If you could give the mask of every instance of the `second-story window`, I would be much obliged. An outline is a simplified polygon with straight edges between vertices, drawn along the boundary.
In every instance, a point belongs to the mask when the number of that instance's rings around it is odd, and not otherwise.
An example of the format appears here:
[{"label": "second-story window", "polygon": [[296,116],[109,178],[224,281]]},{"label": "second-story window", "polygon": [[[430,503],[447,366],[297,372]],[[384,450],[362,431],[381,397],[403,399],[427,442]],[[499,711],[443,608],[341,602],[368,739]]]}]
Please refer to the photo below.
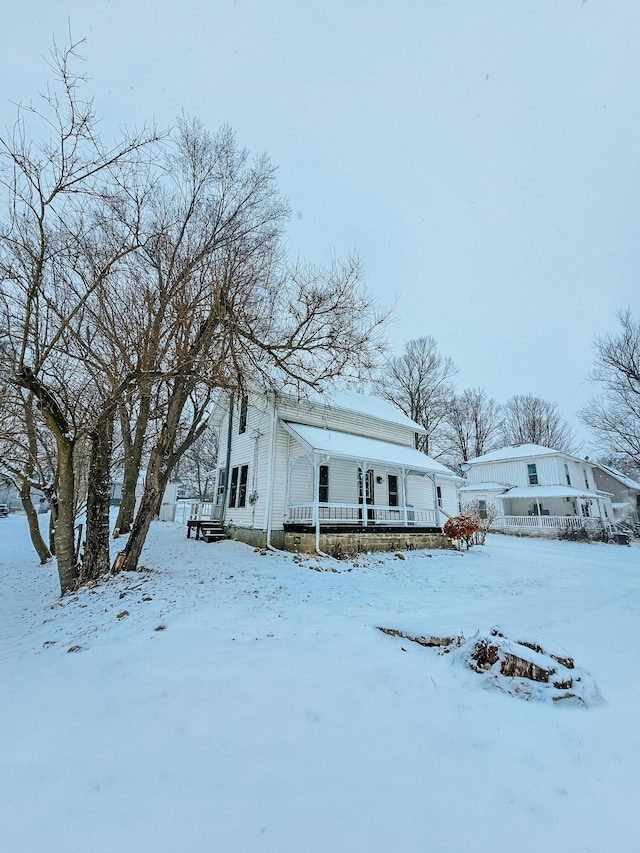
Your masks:
[{"label": "second-story window", "polygon": [[569,468],[567,463],[565,463],[564,466],[565,475],[566,479],[567,486],[571,486],[571,482]]},{"label": "second-story window", "polygon": [[527,464],[529,486],[530,485],[538,485],[538,480],[537,467],[535,463]]},{"label": "second-story window", "polygon": [[588,477],[586,467],[582,469],[584,477],[585,487],[588,491],[590,489]]},{"label": "second-story window", "polygon": [[240,406],[239,421],[239,434],[242,434],[246,432],[247,424],[247,419],[248,399],[247,395],[244,395],[241,400]]}]

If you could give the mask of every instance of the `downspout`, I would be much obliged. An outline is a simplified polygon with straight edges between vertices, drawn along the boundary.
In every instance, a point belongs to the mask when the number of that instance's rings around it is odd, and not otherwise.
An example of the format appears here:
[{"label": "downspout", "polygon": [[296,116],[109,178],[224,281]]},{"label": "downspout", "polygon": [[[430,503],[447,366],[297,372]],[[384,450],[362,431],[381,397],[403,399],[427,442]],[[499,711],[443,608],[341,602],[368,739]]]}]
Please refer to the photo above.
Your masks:
[{"label": "downspout", "polygon": [[231,455],[231,445],[233,425],[233,409],[234,397],[232,392],[229,396],[229,407],[228,430],[227,436],[225,485],[223,495],[221,517],[221,523],[224,524],[226,512],[226,506],[229,486],[229,482]]},{"label": "downspout", "polygon": [[277,418],[276,405],[274,399],[271,429],[272,429],[271,444],[270,463],[267,492],[267,515],[266,548],[277,553],[278,549],[271,544],[272,523],[272,507],[273,481],[275,465],[276,436]]}]

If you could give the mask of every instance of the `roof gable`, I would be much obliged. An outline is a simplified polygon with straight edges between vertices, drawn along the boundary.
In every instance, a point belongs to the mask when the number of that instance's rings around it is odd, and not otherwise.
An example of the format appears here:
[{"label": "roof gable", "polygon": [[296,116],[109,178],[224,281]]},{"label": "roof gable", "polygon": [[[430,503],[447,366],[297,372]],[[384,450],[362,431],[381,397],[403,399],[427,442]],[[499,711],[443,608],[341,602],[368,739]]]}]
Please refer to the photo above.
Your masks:
[{"label": "roof gable", "polygon": [[505,447],[495,450],[474,459],[469,460],[469,464],[472,465],[479,463],[503,461],[516,460],[546,456],[559,456],[576,459],[569,454],[536,444],[530,443],[523,444]]},{"label": "roof gable", "polygon": [[287,402],[297,404],[303,411],[306,406],[321,407],[337,413],[342,411],[356,413],[383,422],[403,427],[417,433],[426,434],[426,430],[422,426],[411,419],[390,403],[381,398],[351,391],[341,390],[331,390],[324,393],[315,393],[296,402],[289,398]]}]

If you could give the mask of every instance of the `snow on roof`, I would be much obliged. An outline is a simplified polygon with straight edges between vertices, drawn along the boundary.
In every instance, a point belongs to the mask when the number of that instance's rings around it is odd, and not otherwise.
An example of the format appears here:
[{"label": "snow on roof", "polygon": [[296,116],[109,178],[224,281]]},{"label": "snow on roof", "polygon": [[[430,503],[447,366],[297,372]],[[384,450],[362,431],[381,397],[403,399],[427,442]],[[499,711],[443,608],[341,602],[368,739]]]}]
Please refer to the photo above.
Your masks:
[{"label": "snow on roof", "polygon": [[600,468],[628,488],[640,491],[640,484],[616,469],[610,467],[601,463],[597,463],[599,468]]},{"label": "snow on roof", "polygon": [[513,488],[503,494],[502,498],[527,498],[531,499],[540,498],[560,497],[583,498],[589,498],[594,499],[603,495],[587,490],[580,490],[564,485],[539,485],[541,486],[517,487]]},{"label": "snow on roof", "polygon": [[334,409],[361,413],[386,422],[407,427],[418,433],[425,434],[426,430],[419,424],[415,422],[390,403],[382,398],[346,390],[332,390],[325,392],[327,393],[310,395],[309,399],[313,403],[327,406]]},{"label": "snow on roof", "polygon": [[329,455],[404,468],[427,473],[433,473],[450,478],[460,479],[454,472],[414,448],[343,432],[295,423],[285,422],[287,428],[294,437],[311,449],[326,453]]},{"label": "snow on roof", "polygon": [[531,443],[505,447],[490,452],[469,461],[471,465],[476,463],[515,459],[547,455],[553,455],[560,452],[549,448]]},{"label": "snow on roof", "polygon": [[491,482],[482,482],[480,483],[468,484],[460,489],[462,491],[505,491],[509,487],[502,484]]}]

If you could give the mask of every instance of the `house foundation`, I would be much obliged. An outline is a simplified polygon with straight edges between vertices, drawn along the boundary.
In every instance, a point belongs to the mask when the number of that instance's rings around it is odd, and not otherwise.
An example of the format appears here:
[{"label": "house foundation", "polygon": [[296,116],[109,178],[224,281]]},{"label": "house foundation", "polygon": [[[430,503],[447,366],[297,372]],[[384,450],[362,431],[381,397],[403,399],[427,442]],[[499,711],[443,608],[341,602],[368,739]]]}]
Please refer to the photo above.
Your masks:
[{"label": "house foundation", "polygon": [[[375,531],[367,532],[359,530],[320,531],[320,550],[337,558],[363,552],[382,552],[427,549],[454,549],[453,543],[441,531],[420,531],[410,530]],[[272,530],[271,545],[278,549],[292,552],[315,554],[316,544],[315,530]],[[267,547],[267,531],[230,525],[225,529],[230,538],[258,548]]]},{"label": "house foundation", "polygon": [[[320,533],[320,550],[336,558],[363,552],[399,551],[425,549],[450,549],[454,547],[450,540],[441,532],[410,532],[397,530],[392,532],[325,532]],[[316,540],[315,533],[296,531],[284,531],[284,550],[303,553],[315,553]]]}]

